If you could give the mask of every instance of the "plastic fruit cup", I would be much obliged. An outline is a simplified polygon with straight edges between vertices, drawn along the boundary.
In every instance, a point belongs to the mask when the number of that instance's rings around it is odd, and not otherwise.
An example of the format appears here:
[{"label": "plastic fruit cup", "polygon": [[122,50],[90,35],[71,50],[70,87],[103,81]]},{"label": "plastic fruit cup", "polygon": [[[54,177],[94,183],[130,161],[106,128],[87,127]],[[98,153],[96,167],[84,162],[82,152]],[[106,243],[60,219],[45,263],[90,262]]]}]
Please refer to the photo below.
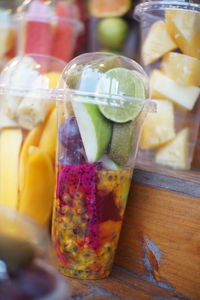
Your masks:
[{"label": "plastic fruit cup", "polygon": [[65,278],[60,275],[52,265],[52,253],[51,244],[48,235],[30,219],[26,217],[14,210],[1,206],[0,207],[0,287],[1,297],[4,299],[27,299],[31,298],[38,299],[52,300],[56,299],[63,300],[69,299],[69,287]]},{"label": "plastic fruit cup", "polygon": [[[27,53],[32,53],[48,55],[61,59],[67,62],[73,57],[76,46],[77,39],[82,31],[83,29],[83,25],[77,18],[66,17],[62,15],[60,17],[55,15],[52,10],[45,10],[39,14],[34,10],[33,12],[29,12],[29,11],[17,14],[15,18],[16,22],[17,30],[17,54],[19,55]],[[35,1],[36,4],[39,3],[39,8],[42,4],[43,9],[49,7],[44,3],[39,1]]]},{"label": "plastic fruit cup", "polygon": [[192,3],[165,1],[145,1],[135,7],[135,18],[140,21],[142,37],[141,54],[142,63],[146,71],[150,77],[150,90],[151,98],[156,99],[158,113],[153,115],[149,114],[148,118],[145,120],[142,134],[138,159],[139,164],[149,166],[166,167],[179,170],[186,170],[190,169],[197,137],[199,125],[199,114],[200,104],[199,100],[200,90],[200,82],[199,78],[200,66],[200,9],[199,4]]},{"label": "plastic fruit cup", "polygon": [[148,99],[148,85],[146,76],[142,68],[136,62],[124,57],[106,53],[92,53],[79,56],[70,62],[63,71],[59,84],[65,95],[58,103],[57,177],[56,198],[54,202],[52,236],[54,246],[58,259],[58,265],[60,272],[67,276],[86,279],[97,279],[107,277],[111,270],[118,241],[133,171],[141,127],[146,114],[152,105]]},{"label": "plastic fruit cup", "polygon": [[55,98],[50,98],[52,88],[55,88],[59,77],[65,65],[63,61],[51,57],[40,55],[23,55],[15,58],[8,63],[2,72],[0,78],[0,204],[16,209],[23,213],[28,215],[34,219],[41,226],[48,227],[50,221],[52,208],[55,172],[54,169],[56,138],[56,117]]}]

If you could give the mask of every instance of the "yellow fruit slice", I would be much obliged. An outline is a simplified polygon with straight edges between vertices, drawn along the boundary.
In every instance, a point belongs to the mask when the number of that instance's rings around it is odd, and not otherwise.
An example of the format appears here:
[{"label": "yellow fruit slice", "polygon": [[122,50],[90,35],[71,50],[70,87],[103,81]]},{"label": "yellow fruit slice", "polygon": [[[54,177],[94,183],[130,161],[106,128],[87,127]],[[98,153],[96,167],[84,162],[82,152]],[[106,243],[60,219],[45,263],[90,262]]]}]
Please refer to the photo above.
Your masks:
[{"label": "yellow fruit slice", "polygon": [[172,39],[169,34],[167,30],[166,25],[163,21],[157,21],[152,25],[148,34],[144,42],[142,50],[142,58],[145,65],[147,65],[155,61],[161,57],[168,52],[177,48],[177,46]]},{"label": "yellow fruit slice", "polygon": [[47,76],[49,79],[49,88],[56,88],[57,86],[58,81],[60,77],[60,73],[56,72],[49,72],[44,75]]},{"label": "yellow fruit slice", "polygon": [[18,201],[18,174],[19,154],[22,141],[22,133],[21,129],[3,129],[0,134],[0,204],[5,205],[14,209],[17,209]]},{"label": "yellow fruit slice", "polygon": [[20,193],[19,202],[19,211],[33,218],[36,222],[42,226],[46,226],[50,220],[52,209],[53,196],[54,186],[54,173],[52,163],[49,155],[45,153],[37,147],[33,147],[29,150],[29,154],[26,162],[25,169],[25,176],[23,189]]},{"label": "yellow fruit slice", "polygon": [[43,126],[43,124],[40,124],[29,132],[23,144],[20,156],[19,171],[19,190],[22,190],[24,182],[24,175],[25,177],[24,171],[24,167],[27,160],[29,154],[29,150],[30,146],[38,146],[42,132]]},{"label": "yellow fruit slice", "polygon": [[167,28],[169,32],[178,46],[184,54],[189,55],[190,55],[199,59],[200,59],[200,14],[198,13],[189,12],[183,11],[168,10],[165,15],[166,23]]},{"label": "yellow fruit slice", "polygon": [[53,109],[48,118],[45,125],[40,141],[39,146],[40,150],[41,149],[45,152],[49,154],[52,159],[53,163],[55,160],[56,145],[57,133],[57,118],[56,109]]},{"label": "yellow fruit slice", "polygon": [[140,145],[141,149],[149,149],[157,147],[162,145],[167,142],[171,140],[175,137],[174,118],[174,112],[173,105],[170,101],[160,100],[154,100],[157,106],[157,112],[155,113],[148,113],[145,120],[143,125],[141,138]]},{"label": "yellow fruit slice", "polygon": [[200,60],[190,56],[178,53],[172,52],[170,52],[164,56],[162,63],[162,71],[168,76],[172,79],[174,79],[178,84],[185,85],[189,85],[200,86]]},{"label": "yellow fruit slice", "polygon": [[158,70],[154,70],[150,78],[150,88],[151,96],[154,98],[164,99],[168,99],[181,106],[189,110],[192,110],[199,96],[200,92],[200,88],[193,86],[183,86],[179,84],[178,84],[173,80],[168,77]]},{"label": "yellow fruit slice", "polygon": [[129,9],[131,5],[131,0],[120,0],[116,1],[108,0],[90,0],[89,3],[89,10],[91,15],[99,18],[108,17],[121,16],[125,14]]},{"label": "yellow fruit slice", "polygon": [[163,165],[168,166],[175,169],[179,169],[186,170],[190,168],[189,155],[189,128],[185,128],[180,131],[179,132],[173,140],[166,145],[159,149],[156,154],[155,159],[156,163]]}]

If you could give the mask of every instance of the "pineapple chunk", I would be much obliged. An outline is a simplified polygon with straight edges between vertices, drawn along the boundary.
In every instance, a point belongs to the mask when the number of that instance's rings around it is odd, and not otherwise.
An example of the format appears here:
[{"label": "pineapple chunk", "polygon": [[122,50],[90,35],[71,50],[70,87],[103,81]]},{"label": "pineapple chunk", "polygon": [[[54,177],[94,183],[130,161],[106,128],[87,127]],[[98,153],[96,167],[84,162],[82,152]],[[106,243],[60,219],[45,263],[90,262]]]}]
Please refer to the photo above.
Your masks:
[{"label": "pineapple chunk", "polygon": [[170,52],[164,56],[162,63],[162,71],[168,76],[172,79],[174,79],[178,84],[200,86],[200,60],[197,59],[193,57],[178,53],[172,52]]},{"label": "pineapple chunk", "polygon": [[157,151],[155,158],[156,163],[170,167],[176,169],[186,170],[190,168],[189,155],[189,129],[185,128],[180,131],[179,132],[174,139],[164,146]]},{"label": "pineapple chunk", "polygon": [[171,140],[175,137],[174,118],[174,112],[173,105],[171,102],[163,100],[155,100],[155,102],[157,106],[157,113],[148,113],[143,126],[140,145],[141,149],[149,149],[157,147]]},{"label": "pineapple chunk", "polygon": [[183,53],[187,55],[190,55],[199,59],[200,59],[200,14],[192,12],[180,11],[173,11],[169,10],[171,11],[166,11],[165,17],[166,21],[166,25],[169,32],[174,39],[176,43]]},{"label": "pineapple chunk", "polygon": [[155,98],[161,98],[168,99],[181,106],[189,110],[192,110],[199,96],[200,92],[200,88],[193,86],[183,86],[178,84],[173,80],[166,76],[161,72],[158,70],[154,70],[152,73],[150,80],[150,84],[151,96]]},{"label": "pineapple chunk", "polygon": [[176,44],[174,42],[167,31],[165,22],[160,21],[156,21],[152,26],[144,43],[142,51],[142,56],[144,64],[147,65],[153,62],[161,57],[168,52],[172,50],[177,48]]}]

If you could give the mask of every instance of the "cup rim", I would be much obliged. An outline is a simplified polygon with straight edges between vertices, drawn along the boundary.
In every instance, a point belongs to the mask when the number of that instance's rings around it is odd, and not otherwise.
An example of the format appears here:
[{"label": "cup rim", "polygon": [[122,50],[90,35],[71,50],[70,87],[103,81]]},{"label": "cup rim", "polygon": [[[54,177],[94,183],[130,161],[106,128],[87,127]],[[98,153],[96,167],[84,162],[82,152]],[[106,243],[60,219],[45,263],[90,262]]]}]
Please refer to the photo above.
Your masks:
[{"label": "cup rim", "polygon": [[55,24],[60,20],[64,22],[69,23],[77,30],[77,33],[81,33],[84,29],[84,25],[83,22],[77,19],[68,17],[53,16],[53,15],[49,17],[44,17],[38,16],[34,14],[32,15],[28,15],[22,12],[20,13],[13,14],[12,19],[14,23],[24,21],[22,20],[31,21],[36,21],[44,23],[49,23],[49,22],[53,25]]},{"label": "cup rim", "polygon": [[148,1],[148,0],[141,3],[136,6],[134,12],[133,11],[133,16],[137,21],[141,21],[142,18],[147,14],[151,15],[151,13],[155,12],[156,10],[158,11],[166,10],[186,11],[186,10],[195,13],[200,13],[200,5],[196,3],[187,2],[177,1],[169,1],[171,0],[163,1],[152,0]]}]

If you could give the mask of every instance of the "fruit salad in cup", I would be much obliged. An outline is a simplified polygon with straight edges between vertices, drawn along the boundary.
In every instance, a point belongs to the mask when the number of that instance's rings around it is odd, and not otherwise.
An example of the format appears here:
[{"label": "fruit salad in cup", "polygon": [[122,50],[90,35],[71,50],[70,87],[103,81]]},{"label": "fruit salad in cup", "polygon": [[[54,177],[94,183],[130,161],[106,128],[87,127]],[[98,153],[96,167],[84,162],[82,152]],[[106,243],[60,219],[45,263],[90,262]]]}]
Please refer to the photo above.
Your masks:
[{"label": "fruit salad in cup", "polygon": [[52,208],[55,172],[54,166],[55,162],[56,132],[56,115],[55,102],[48,99],[51,88],[55,88],[61,71],[66,64],[61,61],[47,56],[33,55],[27,55],[14,58],[4,69],[0,78],[0,183],[0,204],[19,210],[21,212],[30,216],[42,226],[48,226],[51,218]]},{"label": "fruit salad in cup", "polygon": [[56,197],[54,203],[52,234],[53,243],[58,258],[59,270],[67,276],[88,279],[95,279],[107,277],[110,273],[118,241],[128,194],[131,181],[138,141],[138,137],[142,122],[143,110],[147,93],[146,79],[145,74],[139,65],[127,58],[105,53],[94,53],[81,55],[68,64],[62,75],[62,87],[66,89],[66,99],[58,103],[58,137],[57,160],[57,176]]},{"label": "fruit salad in cup", "polygon": [[[157,114],[149,114],[145,121],[142,133],[140,146],[139,161],[143,164],[150,164],[154,162],[158,165],[180,170],[186,170],[190,169],[194,150],[198,134],[199,122],[199,107],[200,85],[199,75],[200,69],[200,12],[199,5],[193,3],[177,2],[175,3],[158,1],[144,2],[136,6],[135,15],[141,22],[141,26],[143,38],[141,50],[142,61],[145,69],[150,74],[150,92],[157,105]],[[145,156],[147,160],[145,163]]]}]

